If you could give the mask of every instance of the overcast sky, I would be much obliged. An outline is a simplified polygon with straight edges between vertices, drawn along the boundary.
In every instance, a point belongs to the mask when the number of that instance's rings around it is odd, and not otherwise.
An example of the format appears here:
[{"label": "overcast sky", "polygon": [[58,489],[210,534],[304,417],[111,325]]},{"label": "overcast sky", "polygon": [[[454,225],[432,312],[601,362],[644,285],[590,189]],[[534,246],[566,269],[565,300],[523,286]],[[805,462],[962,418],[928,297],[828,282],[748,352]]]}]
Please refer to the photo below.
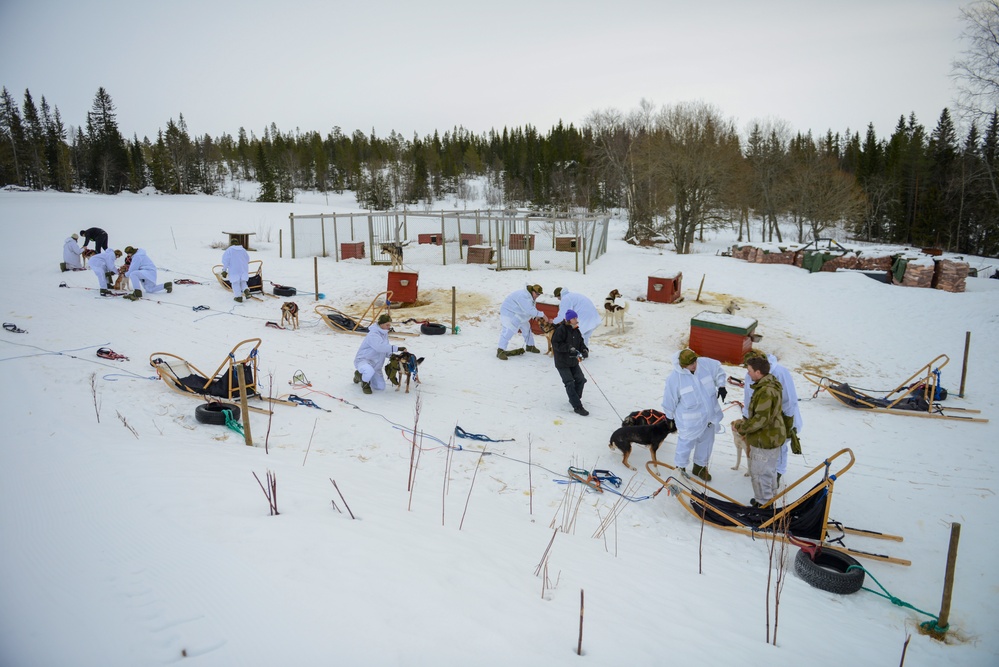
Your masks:
[{"label": "overcast sky", "polygon": [[912,113],[931,131],[944,107],[954,108],[950,64],[961,52],[960,0],[502,0],[489,3],[447,0],[276,0],[173,0],[161,3],[132,0],[0,0],[0,81],[22,106],[26,87],[37,105],[43,95],[67,125],[83,125],[97,89],[103,85],[114,101],[122,134],[151,137],[182,113],[192,135],[235,133],[242,127],[258,136],[273,122],[283,131],[373,130],[381,137],[394,130],[410,138],[462,126],[476,133],[530,124],[545,132],[559,121],[581,125],[592,111],[610,108],[631,111],[645,98],[657,106],[695,100],[712,104],[743,131],[753,119],[783,119],[796,131],[864,131],[872,121],[879,136],[887,139],[900,116]]}]

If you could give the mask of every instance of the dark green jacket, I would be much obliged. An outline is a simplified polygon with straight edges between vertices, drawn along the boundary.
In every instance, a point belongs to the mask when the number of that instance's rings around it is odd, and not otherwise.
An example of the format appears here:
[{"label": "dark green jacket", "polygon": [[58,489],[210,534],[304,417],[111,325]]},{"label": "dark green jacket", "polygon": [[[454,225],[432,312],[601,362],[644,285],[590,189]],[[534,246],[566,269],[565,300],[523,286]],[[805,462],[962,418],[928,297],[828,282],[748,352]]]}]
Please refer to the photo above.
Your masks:
[{"label": "dark green jacket", "polygon": [[745,419],[738,430],[744,436],[750,446],[765,449],[781,447],[788,437],[782,413],[782,386],[771,373],[753,384],[753,393],[749,407],[749,417]]}]

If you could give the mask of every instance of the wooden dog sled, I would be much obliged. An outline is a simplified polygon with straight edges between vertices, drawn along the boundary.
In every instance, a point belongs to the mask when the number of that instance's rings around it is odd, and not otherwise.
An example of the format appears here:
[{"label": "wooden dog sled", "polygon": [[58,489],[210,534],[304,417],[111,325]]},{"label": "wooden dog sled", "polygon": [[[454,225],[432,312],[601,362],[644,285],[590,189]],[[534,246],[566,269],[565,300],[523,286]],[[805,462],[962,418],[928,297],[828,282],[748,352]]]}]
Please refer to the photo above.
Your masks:
[{"label": "wooden dog sled", "polygon": [[939,370],[949,362],[949,357],[943,353],[919,369],[897,387],[880,398],[866,394],[844,383],[838,382],[826,377],[807,372],[801,373],[804,377],[847,407],[878,412],[919,417],[955,420],[986,423],[988,419],[970,416],[974,414],[980,414],[979,410],[942,405],[937,398],[940,392],[938,376]]},{"label": "wooden dog sled", "polygon": [[[391,300],[392,291],[385,291],[376,295],[362,315],[358,316],[349,315],[331,306],[321,304],[316,306],[314,310],[325,324],[336,332],[363,336],[367,334],[371,326],[375,326],[376,321],[381,314],[390,312],[386,304]],[[389,338],[413,337],[419,335],[418,333],[391,331]]]},{"label": "wooden dog sled", "polygon": [[[763,534],[789,544],[806,542],[827,549],[842,552],[856,557],[909,566],[910,561],[882,554],[878,554],[846,547],[842,540],[848,535],[901,542],[903,537],[869,530],[847,527],[829,518],[834,482],[854,464],[855,458],[850,448],[844,448],[791,484],[769,502],[759,507],[745,505],[707,485],[699,479],[672,475],[678,468],[660,461],[649,461],[646,465],[648,472],[698,520],[719,528],[752,536]],[[794,501],[789,494],[820,473],[822,477],[808,490]],[[836,473],[830,473],[833,463],[843,455],[850,458]],[[665,468],[668,472],[665,479],[661,476],[660,468]],[[689,483],[702,490],[694,490]]]},{"label": "wooden dog sled", "polygon": [[[249,269],[247,285],[251,298],[258,294],[275,298],[280,298],[275,295],[266,293],[263,287],[262,268],[263,260],[253,260],[249,262]],[[217,280],[224,289],[232,291],[231,281],[221,276],[225,268],[221,265],[215,265],[212,270]]]},{"label": "wooden dog sled", "polygon": [[[258,338],[251,338],[238,343],[211,375],[204,373],[191,363],[176,355],[164,352],[155,352],[150,355],[149,362],[165,385],[173,391],[191,397],[209,400],[218,399],[232,401],[240,399],[240,393],[237,366],[242,366],[247,399],[253,398],[280,404],[297,405],[293,402],[261,396],[257,388],[258,364],[258,349],[262,341]],[[251,411],[269,414],[269,410],[249,405]]]}]

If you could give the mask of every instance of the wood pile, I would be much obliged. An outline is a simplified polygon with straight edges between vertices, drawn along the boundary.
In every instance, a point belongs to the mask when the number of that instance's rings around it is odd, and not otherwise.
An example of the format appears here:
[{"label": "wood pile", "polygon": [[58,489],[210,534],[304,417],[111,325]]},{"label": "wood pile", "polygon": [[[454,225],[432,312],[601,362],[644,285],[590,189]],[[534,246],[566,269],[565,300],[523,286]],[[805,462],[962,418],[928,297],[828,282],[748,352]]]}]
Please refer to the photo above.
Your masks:
[{"label": "wood pile", "polygon": [[904,286],[929,288],[932,286],[935,269],[934,265],[930,264],[921,264],[909,262],[906,267],[905,273],[900,284]]},{"label": "wood pile", "polygon": [[851,253],[847,253],[847,254],[830,259],[823,264],[820,270],[822,272],[834,272],[840,269],[855,269],[857,266],[858,260],[857,256]]},{"label": "wood pile", "polygon": [[879,256],[858,257],[856,269],[866,271],[877,271],[882,270],[886,271],[890,270],[892,263],[892,257],[887,255]]},{"label": "wood pile", "polygon": [[964,292],[966,280],[969,272],[969,263],[944,259],[935,262],[935,268],[933,280],[933,287],[950,292]]},{"label": "wood pile", "polygon": [[765,253],[763,252],[757,253],[755,261],[757,263],[770,264],[783,264],[790,265],[794,264],[796,252],[790,251],[785,251],[783,252],[773,252]]}]

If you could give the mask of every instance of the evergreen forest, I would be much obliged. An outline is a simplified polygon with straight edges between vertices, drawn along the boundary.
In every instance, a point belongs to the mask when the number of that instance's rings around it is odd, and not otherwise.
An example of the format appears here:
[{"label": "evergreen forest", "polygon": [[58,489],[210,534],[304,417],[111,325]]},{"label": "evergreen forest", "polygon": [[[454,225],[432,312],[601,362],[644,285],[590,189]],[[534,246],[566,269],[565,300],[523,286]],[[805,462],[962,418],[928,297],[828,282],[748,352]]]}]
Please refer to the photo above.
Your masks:
[{"label": "evergreen forest", "polygon": [[[483,198],[490,207],[528,207],[540,210],[627,210],[629,240],[635,242],[669,238],[683,254],[704,229],[733,225],[745,241],[803,242],[844,231],[859,240],[936,247],[959,253],[999,257],[999,114],[993,112],[960,132],[946,107],[928,131],[913,114],[901,115],[890,137],[877,137],[871,124],[864,133],[827,131],[823,136],[794,132],[780,122],[755,123],[741,133],[711,105],[681,102],[658,109],[645,101],[634,111],[595,111],[579,127],[560,123],[544,132],[529,125],[476,134],[461,127],[409,139],[393,131],[386,138],[358,131],[284,132],[273,124],[259,136],[242,128],[235,134],[192,136],[182,115],[151,137],[122,137],[112,96],[100,87],[82,127],[67,127],[57,108],[26,90],[20,103],[4,86],[0,103],[0,186],[113,194],[153,187],[162,194],[229,194],[225,189],[242,180],[259,182],[259,201],[293,202],[296,191],[354,192],[360,205],[373,211],[430,205],[446,199]],[[485,192],[469,193],[473,176]],[[750,219],[757,234],[761,228],[764,238],[750,238]]]}]

